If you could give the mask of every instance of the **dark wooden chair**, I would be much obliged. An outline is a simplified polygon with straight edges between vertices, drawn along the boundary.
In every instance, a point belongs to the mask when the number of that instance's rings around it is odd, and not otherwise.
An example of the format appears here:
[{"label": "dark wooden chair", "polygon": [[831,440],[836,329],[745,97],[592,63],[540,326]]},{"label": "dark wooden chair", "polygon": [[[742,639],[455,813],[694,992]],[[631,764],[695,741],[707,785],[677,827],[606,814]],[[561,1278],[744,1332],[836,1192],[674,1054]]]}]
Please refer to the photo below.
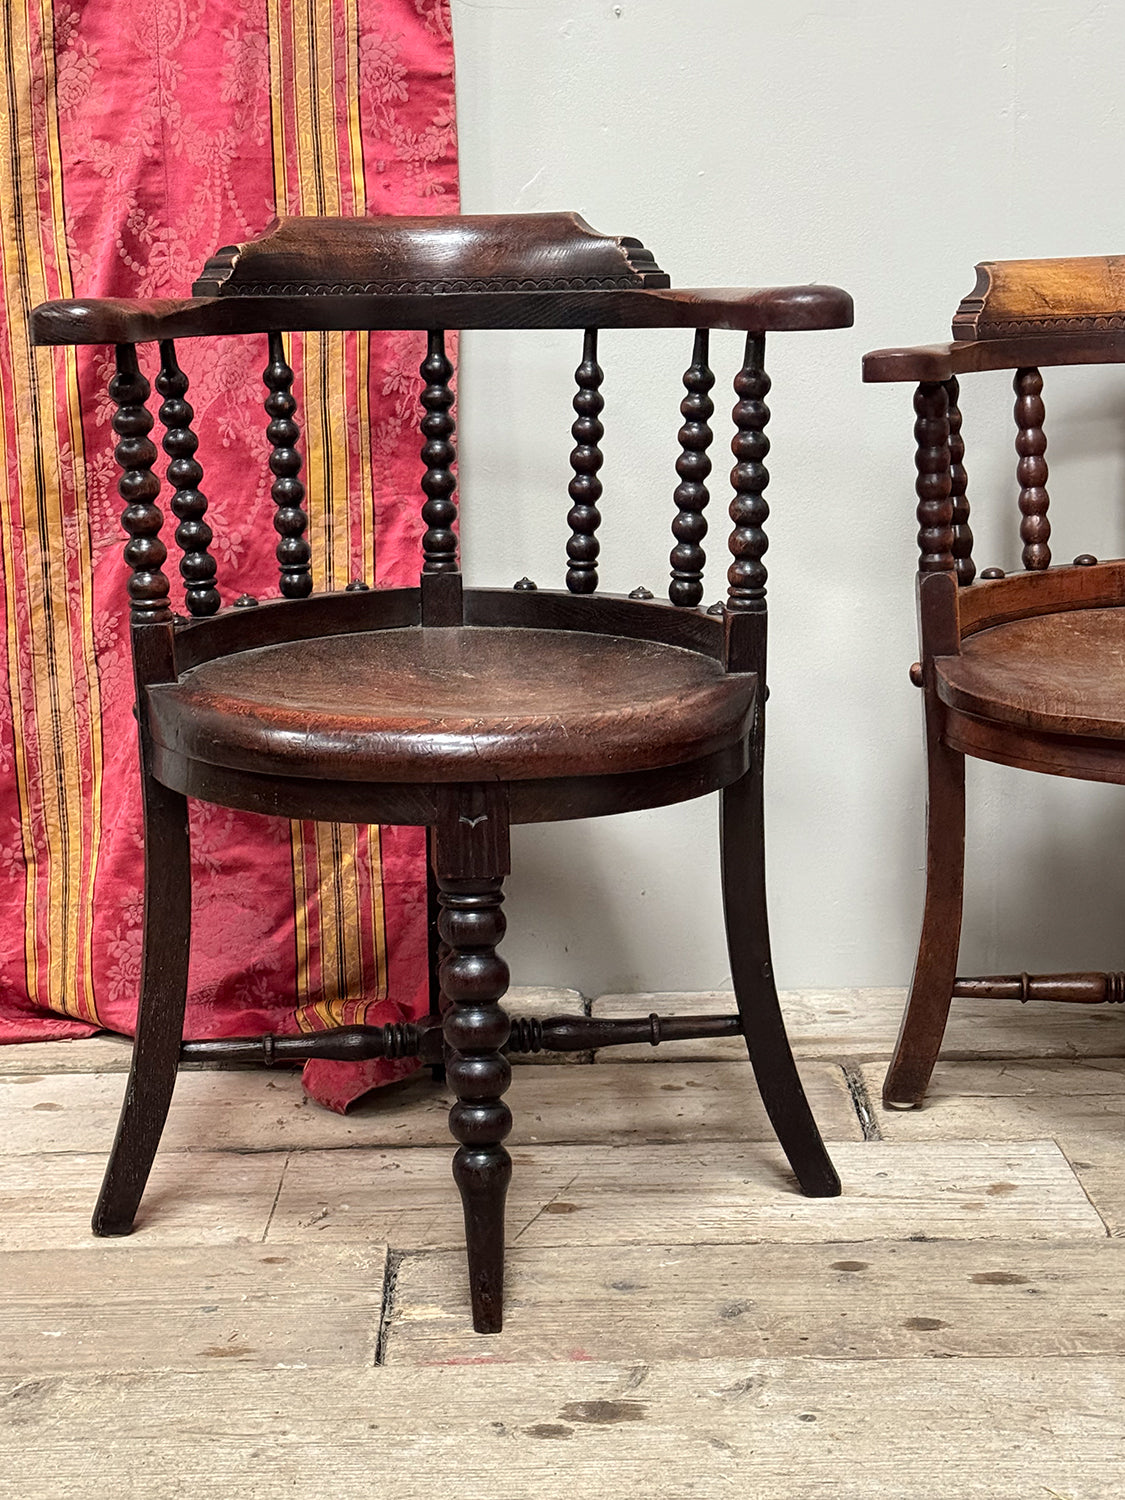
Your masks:
[{"label": "dark wooden chair", "polygon": [[[920,1106],[937,1059],[953,997],[1096,1002],[1125,1000],[1125,974],[956,976],[962,913],[965,819],[964,756],[1066,777],[1125,784],[1125,693],[1116,667],[1125,645],[1125,560],[1101,562],[1088,553],[1052,567],[1041,367],[1125,361],[1125,263],[1116,257],[1083,259],[996,262],[979,265],[977,285],[953,318],[953,343],[869,353],[864,362],[865,380],[917,382],[914,402],[920,563],[917,583],[921,656],[910,677],[922,689],[928,768],[926,902],[916,964],[900,1032],[883,1091],[887,1105],[904,1108]],[[1018,500],[1023,571],[1009,576],[995,566],[975,573],[958,378],[982,370],[1014,370]]]},{"label": "dark wooden chair", "polygon": [[[453,1091],[454,1175],[464,1203],[474,1326],[483,1333],[501,1328],[504,1200],[510,1176],[507,1051],[572,1050],[645,1040],[743,1034],[768,1113],[804,1193],[834,1196],[840,1188],[798,1080],[779,1010],[770,961],[764,885],[762,788],[766,631],[766,331],[848,326],[851,299],[833,287],[676,292],[639,241],[601,236],[571,214],[509,218],[283,219],[256,241],[218,251],[186,301],[69,301],[41,305],[32,316],[39,344],[114,343],[113,404],[129,577],[146,827],[144,961],[133,1063],[118,1132],[93,1222],[100,1236],[131,1232],[182,1059],[208,1057],[266,1061],[414,1056],[444,1068]],[[187,797],[293,818],[426,826],[430,830],[439,970],[431,1016],[417,1024],[342,1028],[325,1034],[182,1043],[191,913]],[[737,1014],[698,1018],[510,1020],[501,1007],[509,972],[498,952],[511,823],[579,818],[671,803],[722,791],[722,872]],[[429,331],[420,389],[423,538],[420,587],[313,593],[295,409],[283,330],[408,329]],[[463,589],[458,565],[451,376],[443,329],[584,329],[574,405],[566,589]],[[602,410],[599,328],[693,329],[675,466],[669,604],[640,587],[626,598],[597,593]],[[262,337],[281,598],[221,605],[177,340],[214,335]],[[724,602],[703,608],[712,376],[707,355],[711,327],[748,333],[735,390],[729,585]],[[160,345],[160,407],[187,615],[172,611],[148,396],[135,345]]]}]

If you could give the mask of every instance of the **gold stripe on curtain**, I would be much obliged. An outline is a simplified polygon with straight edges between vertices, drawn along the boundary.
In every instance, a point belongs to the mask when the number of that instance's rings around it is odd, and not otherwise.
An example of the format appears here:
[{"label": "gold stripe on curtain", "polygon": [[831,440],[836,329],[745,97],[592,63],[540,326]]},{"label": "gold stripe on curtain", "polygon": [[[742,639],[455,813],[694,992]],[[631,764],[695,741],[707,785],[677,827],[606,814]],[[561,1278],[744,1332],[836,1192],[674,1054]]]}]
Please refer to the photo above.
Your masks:
[{"label": "gold stripe on curtain", "polygon": [[[357,0],[335,6],[327,0],[268,0],[274,168],[278,213],[362,214],[366,208],[359,122]],[[298,1021],[304,1029],[318,1029],[362,1018],[363,1003],[384,999],[388,992],[383,892],[379,829],[325,824],[293,824],[290,836],[296,908]],[[291,361],[299,374],[314,588],[334,590],[371,571],[373,503],[368,422],[369,338],[333,333],[294,338]]]},{"label": "gold stripe on curtain", "polygon": [[[37,1005],[96,1024],[91,947],[92,892],[100,844],[102,767],[99,688],[94,659],[90,540],[82,490],[83,450],[74,351],[35,350],[30,345],[26,314],[41,299],[72,295],[63,216],[52,8],[48,0],[0,5],[0,57],[5,95],[0,112],[0,263],[6,312],[8,388],[0,385],[0,506],[17,792],[26,866],[25,955],[29,996]],[[16,622],[24,604],[33,612],[27,633],[34,649],[18,662]]]}]

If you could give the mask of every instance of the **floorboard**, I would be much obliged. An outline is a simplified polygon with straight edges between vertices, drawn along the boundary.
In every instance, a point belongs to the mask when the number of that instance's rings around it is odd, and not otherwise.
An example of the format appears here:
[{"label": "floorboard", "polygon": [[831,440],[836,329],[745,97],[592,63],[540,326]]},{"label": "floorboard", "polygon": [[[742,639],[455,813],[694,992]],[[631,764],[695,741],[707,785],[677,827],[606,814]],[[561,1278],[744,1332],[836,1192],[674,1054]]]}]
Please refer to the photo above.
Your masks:
[{"label": "floorboard", "polygon": [[[865,1241],[823,1244],[629,1246],[533,1249],[516,1246],[509,1258],[506,1289],[508,1316],[504,1332],[486,1342],[489,1360],[538,1365],[590,1359],[606,1362],[745,1357],[880,1359],[1098,1355],[1113,1356],[1125,1351],[1125,1306],[1119,1292],[1125,1273],[1125,1245],[1119,1242],[963,1241]],[[482,1345],[470,1326],[463,1251],[407,1255],[398,1265],[386,1336],[386,1363],[432,1364],[480,1358]]]},{"label": "floorboard", "polygon": [[593,1500],[627,1497],[818,1500],[933,1500],[939,1497],[1063,1497],[1067,1500],[1117,1500],[1125,1457],[1125,1359],[1069,1360],[1066,1391],[1059,1391],[1057,1360],[1033,1358],[937,1360],[905,1358],[891,1361],[713,1360],[538,1367],[532,1380],[520,1365],[256,1372],[234,1368],[211,1374],[55,1377],[13,1383],[0,1397],[5,1476],[20,1500],[69,1500],[107,1493],[94,1454],[110,1456],[115,1494],[151,1500],[206,1494],[280,1500],[304,1493],[359,1500],[386,1494],[401,1500],[502,1494],[516,1498],[569,1494]]},{"label": "floorboard", "polygon": [[97,1240],[90,1232],[90,1219],[106,1164],[101,1155],[0,1156],[0,1250],[49,1250],[122,1245],[141,1240],[167,1245],[223,1245],[260,1242],[265,1236],[289,1158],[284,1154],[239,1155],[200,1151],[192,1152],[159,1152],[139,1213],[135,1235],[121,1240]]},{"label": "floorboard", "polygon": [[[672,1077],[609,1063],[597,1069],[516,1069],[507,1098],[516,1119],[515,1141],[629,1144],[707,1140],[770,1140],[773,1136],[747,1061],[685,1065]],[[321,1108],[305,1096],[298,1071],[227,1071],[185,1072],[177,1081],[174,1106],[161,1144],[164,1150],[280,1151],[382,1146],[399,1148],[419,1145],[455,1147],[447,1124],[453,1094],[433,1084],[427,1069],[403,1083],[373,1093],[344,1117]],[[0,1117],[4,1122],[0,1155],[82,1152],[106,1155],[111,1147],[126,1080],[122,1073],[68,1074],[0,1075]],[[841,1067],[813,1061],[803,1066],[803,1081],[824,1135],[833,1140],[861,1140],[862,1131]]]},{"label": "floorboard", "polygon": [[[373,1097],[342,1118],[305,1102],[295,1071],[185,1070],[133,1237],[96,1241],[88,1229],[128,1068],[129,1045],[114,1037],[0,1049],[0,1491],[37,1500],[317,1496],[440,1500],[444,1495],[649,1500],[1118,1499],[1125,1456],[1125,1034],[1114,1009],[958,1004],[926,1109],[886,1112],[878,1100],[902,991],[803,992],[785,999],[805,1087],[845,1183],[839,1200],[802,1199],[756,1099],[741,1041],[606,1050],[559,1067],[515,1067],[506,1329],[484,1339],[470,1331],[460,1204],[451,1177],[447,1093],[420,1076]],[[601,997],[594,1014],[726,1011],[730,996]],[[528,991],[518,999],[525,1013],[585,1009],[575,992]]]},{"label": "floorboard", "polygon": [[1115,1058],[1075,1058],[1068,1061],[939,1062],[924,1106],[916,1110],[887,1110],[880,1104],[881,1068],[864,1068],[863,1074],[881,1134],[890,1141],[915,1142],[979,1138],[1010,1142],[1047,1137],[1054,1138],[1113,1235],[1125,1235],[1125,1060]]},{"label": "floorboard", "polygon": [[[796,1189],[777,1146],[714,1144],[619,1149],[546,1146],[513,1149],[514,1173],[508,1203],[509,1243],[527,1246],[605,1246],[619,1244],[744,1244],[762,1241],[812,1242],[924,1238],[982,1239],[1103,1238],[1107,1231],[1059,1148],[1050,1142],[839,1143],[832,1151],[846,1188],[838,1199],[806,1199]],[[460,1206],[449,1185],[449,1152],[420,1148],[408,1152],[362,1151],[293,1154],[267,1238],[386,1242],[400,1249],[459,1248],[463,1242]]]},{"label": "floorboard", "polygon": [[0,1252],[0,1379],[7,1381],[91,1372],[106,1375],[161,1371],[204,1372],[220,1362],[258,1369],[349,1367],[357,1370],[374,1364],[384,1297],[385,1246],[292,1246],[280,1252],[262,1245],[191,1248],[154,1247],[145,1235],[103,1249]]}]

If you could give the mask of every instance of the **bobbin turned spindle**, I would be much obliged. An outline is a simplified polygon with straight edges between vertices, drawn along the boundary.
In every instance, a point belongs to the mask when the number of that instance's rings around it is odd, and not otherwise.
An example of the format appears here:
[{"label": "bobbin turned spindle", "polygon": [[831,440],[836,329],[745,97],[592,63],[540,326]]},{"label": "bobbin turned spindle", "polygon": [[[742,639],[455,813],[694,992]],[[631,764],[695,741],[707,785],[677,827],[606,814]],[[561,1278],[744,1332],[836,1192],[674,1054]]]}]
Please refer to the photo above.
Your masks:
[{"label": "bobbin turned spindle", "polygon": [[1047,442],[1044,430],[1045,408],[1041,395],[1043,383],[1040,371],[1037,367],[1023,367],[1014,372],[1013,387],[1016,396],[1014,414],[1017,426],[1016,449],[1018,455],[1017,476],[1020,485],[1019,504],[1021,515],[1020,536],[1023,544],[1022,557],[1024,569],[1035,571],[1049,568],[1051,560],[1049,541],[1051,527],[1048,515],[1049,499],[1047,489],[1048,467],[1045,455]]},{"label": "bobbin turned spindle", "polygon": [[162,568],[168,554],[160,535],[163,517],[156,503],[161,484],[153,470],[159,453],[148,435],[154,424],[146,405],[150,392],[149,383],[139,369],[135,345],[117,345],[116,372],[109,384],[109,394],[116,408],[111,424],[119,439],[114,454],[121,471],[118,480],[118,492],[126,507],[120,520],[129,537],[123,555],[132,572],[127,584],[133,622],[170,620],[169,581]]},{"label": "bobbin turned spindle", "polygon": [[266,432],[271,448],[270,467],[274,477],[270,492],[275,505],[274,526],[280,538],[276,548],[282,595],[287,598],[307,597],[312,592],[311,550],[304,536],[308,521],[303,506],[305,488],[299,477],[302,461],[296,446],[301,431],[294,418],[296,403],[291,393],[295,374],[286,360],[281,332],[269,333],[269,361],[262,376],[269,392],[263,404],[270,419]]},{"label": "bobbin turned spindle", "polygon": [[427,498],[420,512],[427,528],[422,542],[423,561],[422,573],[455,573],[458,568],[458,543],[453,527],[457,517],[457,507],[453,497],[457,481],[453,469],[456,455],[452,439],[455,424],[450,410],[454,399],[450,384],[454,368],[445,354],[444,332],[432,329],[428,335],[427,354],[419,369],[425,383],[420,398],[424,413],[419,426],[424,439],[421,456],[426,467],[420,485]]},{"label": "bobbin turned spindle", "polygon": [[213,538],[212,530],[205,520],[208,501],[199,488],[204,471],[195,456],[199,442],[191,426],[195,412],[186,397],[190,382],[177,363],[174,341],[168,340],[160,343],[161,368],[156,380],[156,388],[164,398],[158,414],[166,430],[162,445],[170,460],[166,475],[174,490],[170,505],[179,522],[173,537],[183,553],[179,567],[185,586],[185,600],[190,615],[200,617],[213,615],[220,607],[220,596],[215,586],[216,564],[208,549]]},{"label": "bobbin turned spindle", "polygon": [[743,365],[733,381],[737,400],[732,414],[736,432],[730,446],[736,462],[730,475],[734,496],[728,509],[733,525],[728,544],[733,560],[728,569],[728,611],[762,613],[766,608],[767,569],[763,560],[769,544],[764,527],[770,511],[764,493],[770,478],[765,462],[771,446],[765,428],[771,415],[765,399],[772,385],[764,367],[764,336],[749,334],[746,342]]},{"label": "bobbin turned spindle", "polygon": [[433,860],[439,909],[438,931],[444,945],[439,968],[440,993],[448,1006],[443,1015],[446,1079],[457,1097],[449,1113],[450,1129],[459,1144],[452,1167],[464,1208],[474,1328],[483,1333],[499,1331],[502,1325],[505,1199],[512,1172],[511,1158],[503,1143],[512,1128],[512,1113],[503,1098],[511,1079],[511,1066],[502,1052],[511,1034],[508,1017],[500,1003],[508,989],[508,965],[496,950],[505,933],[502,886],[510,867],[507,792],[496,784],[444,788],[439,796]]},{"label": "bobbin turned spindle", "polygon": [[716,380],[708,365],[709,330],[696,330],[692,360],[683,377],[686,393],[679,408],[685,420],[677,435],[682,449],[675,467],[681,481],[673,494],[678,510],[671,529],[677,542],[670,554],[672,570],[669,591],[671,603],[682,606],[696,606],[702,601],[704,585],[703,578],[706,555],[702,546],[708,528],[704,511],[710,497],[706,482],[712,467],[707,451],[713,437],[709,422],[715,408],[709,394]]},{"label": "bobbin turned spindle", "polygon": [[588,328],[585,332],[582,359],[575,373],[577,390],[572,402],[576,417],[571,430],[576,445],[569,456],[573,475],[568,487],[572,505],[567,518],[571,531],[566,547],[568,562],[565,585],[572,594],[590,594],[596,591],[598,582],[597,563],[600,547],[596,534],[602,519],[598,506],[603,489],[598,474],[604,460],[599,444],[605,431],[599,418],[605,403],[600,391],[604,374],[597,360],[598,330]]},{"label": "bobbin turned spindle", "polygon": [[919,383],[914,399],[916,456],[915,454],[919,561],[919,571],[924,572],[955,571],[949,411],[948,391],[940,381]]},{"label": "bobbin turned spindle", "polygon": [[977,572],[972,553],[974,539],[970,524],[970,508],[967,495],[968,477],[964,463],[965,445],[962,436],[962,417],[959,405],[960,389],[955,376],[944,383],[948,399],[950,465],[953,542],[952,548],[959,585],[971,584]]}]

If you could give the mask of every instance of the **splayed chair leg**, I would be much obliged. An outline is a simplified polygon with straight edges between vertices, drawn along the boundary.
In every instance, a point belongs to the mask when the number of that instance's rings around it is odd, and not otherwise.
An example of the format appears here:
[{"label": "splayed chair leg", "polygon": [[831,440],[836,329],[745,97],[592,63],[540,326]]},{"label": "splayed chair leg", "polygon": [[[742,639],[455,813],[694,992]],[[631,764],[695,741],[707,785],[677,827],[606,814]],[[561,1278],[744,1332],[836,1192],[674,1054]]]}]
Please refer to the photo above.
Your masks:
[{"label": "splayed chair leg", "polygon": [[804,1194],[815,1197],[838,1196],[841,1182],[826,1150],[805,1095],[790,1048],[777,995],[770,954],[765,881],[761,730],[751,745],[751,767],[740,780],[723,791],[721,825],[723,894],[729,955],[742,1028],[758,1087],[770,1120]]},{"label": "splayed chair leg", "polygon": [[942,743],[936,725],[928,734],[927,864],[924,916],[914,972],[895,1051],[883,1086],[884,1104],[895,1109],[920,1107],[941,1048],[955,983],[962,917],[965,835],[965,786],[964,755]]},{"label": "splayed chair leg", "polygon": [[92,1222],[93,1232],[101,1237],[131,1233],[170,1106],[178,1068],[186,1000],[190,936],[191,886],[187,802],[184,796],[161,785],[146,773],[143,779],[145,852],[143,942],[141,989],[132,1062],[118,1128]]}]

